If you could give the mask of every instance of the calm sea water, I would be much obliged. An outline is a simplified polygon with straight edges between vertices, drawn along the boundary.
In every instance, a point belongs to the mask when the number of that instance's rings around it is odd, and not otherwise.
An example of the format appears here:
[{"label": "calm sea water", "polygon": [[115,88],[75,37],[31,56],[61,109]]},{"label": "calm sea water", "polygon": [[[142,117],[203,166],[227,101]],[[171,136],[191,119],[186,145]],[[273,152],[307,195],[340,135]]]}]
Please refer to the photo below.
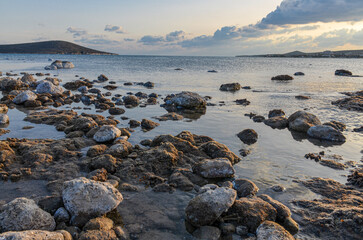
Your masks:
[{"label": "calm sea water", "polygon": [[[353,128],[362,126],[363,113],[343,110],[331,105],[331,101],[344,97],[340,92],[363,90],[363,78],[350,78],[333,76],[336,69],[347,69],[358,75],[363,75],[363,59],[299,59],[265,58],[205,57],[118,56],[78,56],[56,55],[0,55],[0,71],[28,72],[32,73],[45,72],[44,66],[51,64],[47,59],[72,61],[76,67],[70,70],[49,71],[65,82],[78,79],[75,74],[92,80],[102,73],[117,83],[118,88],[111,93],[124,95],[128,92],[135,93],[139,91],[147,93],[155,92],[163,96],[182,91],[193,91],[205,96],[212,96],[211,102],[218,105],[208,107],[206,114],[197,119],[179,121],[160,122],[160,126],[149,132],[144,133],[140,129],[136,129],[129,141],[135,144],[144,139],[148,139],[160,134],[176,134],[184,130],[209,136],[226,145],[238,155],[241,148],[250,149],[252,153],[235,166],[237,177],[252,179],[262,191],[286,203],[293,198],[309,198],[315,196],[294,181],[298,179],[308,179],[312,177],[329,177],[344,183],[349,170],[339,171],[322,166],[315,162],[304,158],[305,153],[324,151],[328,154],[337,154],[342,156],[344,161],[355,161],[359,163],[362,159],[363,134],[351,132]],[[255,123],[243,114],[252,112],[267,116],[269,110],[282,108],[288,116],[298,110],[304,109],[318,116],[322,122],[333,120],[341,121],[347,125],[348,130],[344,132],[347,142],[342,145],[329,146],[292,135],[288,129],[281,130],[273,129],[261,123]],[[9,137],[46,138],[62,138],[64,134],[55,131],[53,126],[38,125],[22,122],[27,112],[14,109],[9,112],[11,132],[0,139]],[[141,121],[144,118],[151,119],[167,112],[158,105],[142,108],[126,109],[124,116]],[[254,128],[259,135],[258,143],[250,146],[244,145],[235,135],[246,128]],[[221,83],[239,82],[243,86],[251,86],[251,90],[241,90],[235,93],[219,92]],[[276,82],[270,80],[272,76],[283,74],[292,74],[300,70],[306,75],[289,82]],[[155,89],[148,89],[138,86],[123,86],[124,82],[145,82],[150,81],[155,83]],[[284,194],[275,194],[268,188],[276,184],[280,184],[288,188]],[[246,98],[252,103],[247,107],[235,105],[233,101],[241,98]],[[294,96],[303,94],[312,97],[306,101],[296,100]],[[120,127],[128,127],[128,121],[121,120]],[[26,125],[36,126],[31,130],[21,130]],[[219,71],[217,73],[207,73],[211,69]],[[220,106],[219,101],[224,101],[226,105]],[[180,67],[184,71],[174,71]],[[95,85],[100,88],[106,84]],[[164,102],[159,98],[159,104]],[[106,111],[103,116],[109,116]]]}]

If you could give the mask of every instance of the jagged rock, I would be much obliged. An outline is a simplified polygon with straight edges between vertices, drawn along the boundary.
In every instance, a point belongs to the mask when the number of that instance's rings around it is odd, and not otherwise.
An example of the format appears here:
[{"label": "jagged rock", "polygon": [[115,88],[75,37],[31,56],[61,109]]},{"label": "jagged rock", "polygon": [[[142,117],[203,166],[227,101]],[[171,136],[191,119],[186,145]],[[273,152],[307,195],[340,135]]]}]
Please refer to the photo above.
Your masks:
[{"label": "jagged rock", "polygon": [[93,138],[95,141],[100,143],[107,142],[111,141],[121,136],[121,130],[114,126],[110,125],[104,125],[94,134]]},{"label": "jagged rock", "polygon": [[310,127],[317,125],[321,125],[321,123],[319,119],[314,115],[310,113],[303,111],[298,111],[294,113],[288,118],[289,123],[289,127],[292,131],[293,130],[300,132],[307,132]]},{"label": "jagged rock", "polygon": [[295,238],[287,231],[284,228],[278,224],[274,222],[270,221],[264,221],[258,228],[256,232],[257,238],[257,240],[295,240]]},{"label": "jagged rock", "polygon": [[54,219],[50,214],[39,208],[37,204],[32,200],[25,198],[17,198],[12,201],[2,206],[0,210],[0,232],[31,230],[35,229],[40,230],[46,230],[53,231],[56,225]]},{"label": "jagged rock", "polygon": [[64,182],[64,189],[62,193],[64,205],[72,217],[71,221],[76,222],[81,222],[80,225],[84,224],[86,220],[87,221],[92,218],[100,216],[109,212],[116,208],[122,201],[123,197],[120,192],[108,183],[98,182],[81,177],[70,181]]},{"label": "jagged rock", "polygon": [[235,172],[233,167],[231,163],[228,159],[224,158],[218,158],[216,159],[206,159],[204,160],[199,162],[193,166],[193,172],[205,178],[224,178],[231,177],[233,176]]},{"label": "jagged rock", "polygon": [[237,91],[241,89],[241,85],[238,83],[229,83],[225,84],[222,84],[219,89],[221,91]]},{"label": "jagged rock", "polygon": [[344,135],[338,130],[330,126],[324,125],[316,125],[318,126],[313,126],[308,129],[307,133],[310,137],[319,139],[324,140],[332,141],[337,142],[345,142],[346,139]]},{"label": "jagged rock", "polygon": [[225,188],[217,188],[214,190],[208,190],[203,193],[198,195],[190,201],[186,209],[186,219],[193,225],[197,227],[208,225],[212,224],[220,216],[232,206],[235,201],[237,195],[235,190],[229,188]]}]

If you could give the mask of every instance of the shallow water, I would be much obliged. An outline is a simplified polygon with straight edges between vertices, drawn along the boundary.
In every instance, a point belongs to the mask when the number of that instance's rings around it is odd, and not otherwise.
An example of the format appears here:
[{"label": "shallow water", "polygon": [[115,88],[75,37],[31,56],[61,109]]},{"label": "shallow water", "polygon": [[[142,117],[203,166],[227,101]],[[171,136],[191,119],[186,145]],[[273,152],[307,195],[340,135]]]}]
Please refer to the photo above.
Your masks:
[{"label": "shallow water", "polygon": [[[163,96],[170,93],[177,93],[181,91],[193,91],[205,96],[212,96],[211,102],[218,105],[208,107],[206,114],[197,119],[186,119],[176,122],[171,121],[160,122],[160,126],[149,132],[144,132],[138,127],[128,140],[135,145],[143,139],[150,139],[159,134],[177,134],[185,129],[196,134],[207,135],[226,145],[237,154],[241,148],[251,149],[252,153],[235,165],[236,177],[249,179],[255,182],[262,193],[267,193],[288,205],[290,200],[297,198],[309,199],[317,196],[295,181],[317,177],[331,178],[344,183],[349,170],[340,171],[329,168],[304,158],[305,153],[324,151],[328,154],[337,154],[342,156],[345,161],[362,161],[363,135],[351,131],[363,124],[363,113],[343,110],[331,105],[331,101],[344,97],[340,92],[363,90],[363,78],[334,77],[334,70],[344,68],[358,75],[363,75],[363,59],[310,59],[207,57],[164,57],[142,56],[99,56],[11,55],[2,54],[0,58],[0,71],[4,72],[13,70],[16,74],[23,71],[31,73],[48,72],[56,75],[65,82],[78,79],[75,75],[93,80],[100,74],[105,74],[112,81],[116,81],[118,88],[111,93],[124,95],[128,92],[135,93],[139,91],[147,93],[155,92]],[[348,129],[344,133],[348,141],[341,145],[330,146],[321,142],[294,135],[287,129],[281,130],[273,129],[261,123],[255,123],[243,114],[253,112],[266,116],[269,110],[282,108],[289,115],[298,110],[304,109],[318,116],[322,122],[336,120],[345,123]],[[11,132],[0,137],[1,140],[8,137],[27,138],[61,138],[65,135],[56,131],[53,126],[36,125],[22,121],[26,113],[14,109],[9,111],[10,123],[9,128]],[[167,112],[158,105],[141,108],[126,109],[124,116],[141,121],[144,117],[150,119]],[[49,64],[48,58],[72,61],[76,67],[70,70],[46,71],[42,69]],[[250,146],[245,145],[237,138],[236,134],[246,128],[254,128],[259,136],[258,142]],[[251,90],[241,90],[235,93],[219,92],[221,83],[239,82],[243,86],[251,86]],[[280,74],[292,74],[300,70],[306,74],[289,82],[270,81],[271,77]],[[145,82],[150,81],[155,83],[155,89],[147,89],[141,86],[123,86],[124,82]],[[241,98],[246,98],[252,103],[247,107],[235,105],[233,101]],[[282,185],[288,189],[283,193],[274,193],[269,188],[276,184]],[[295,95],[307,95],[312,98],[306,101],[296,100]],[[119,127],[128,127],[128,120],[121,121]],[[23,125],[36,127],[29,130],[22,130]],[[93,113],[95,108],[91,110],[76,110],[80,112]],[[106,92],[102,87],[108,82],[94,86]],[[207,73],[214,68],[219,73]],[[225,105],[219,106],[219,101],[224,101]],[[101,115],[108,116],[107,110]],[[180,67],[184,71],[174,71]],[[75,106],[84,106],[81,104],[71,104]],[[159,104],[164,103],[159,97]],[[64,110],[70,106],[62,106]],[[115,117],[120,120],[120,116]]]}]

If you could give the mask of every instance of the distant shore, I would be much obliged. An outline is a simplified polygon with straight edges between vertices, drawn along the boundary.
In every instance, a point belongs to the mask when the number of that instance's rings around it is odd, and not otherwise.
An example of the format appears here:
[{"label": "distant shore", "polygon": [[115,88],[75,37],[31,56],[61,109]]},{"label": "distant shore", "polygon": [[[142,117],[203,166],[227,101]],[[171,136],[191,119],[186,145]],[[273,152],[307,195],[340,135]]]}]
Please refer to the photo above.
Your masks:
[{"label": "distant shore", "polygon": [[235,57],[266,57],[287,58],[363,58],[363,50],[347,50],[345,51],[329,51],[310,53],[306,53],[298,51],[291,52],[283,54],[272,54],[252,55],[238,55]]}]

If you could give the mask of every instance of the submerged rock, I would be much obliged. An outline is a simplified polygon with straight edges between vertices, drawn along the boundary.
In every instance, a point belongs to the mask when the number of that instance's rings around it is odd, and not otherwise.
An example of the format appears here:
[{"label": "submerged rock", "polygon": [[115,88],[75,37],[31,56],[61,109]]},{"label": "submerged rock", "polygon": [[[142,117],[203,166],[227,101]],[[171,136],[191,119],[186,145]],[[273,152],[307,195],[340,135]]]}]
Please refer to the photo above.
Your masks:
[{"label": "submerged rock", "polygon": [[95,217],[101,216],[111,211],[117,207],[122,201],[123,197],[120,192],[111,185],[107,183],[98,182],[81,177],[64,183],[64,189],[62,193],[64,205],[67,210],[71,215],[72,217],[71,221],[76,222],[82,222],[80,225],[84,224],[88,220]]},{"label": "submerged rock", "polygon": [[257,238],[257,240],[295,240],[295,238],[287,231],[284,228],[278,224],[274,222],[270,221],[265,221],[265,222],[261,224],[258,228],[256,232]]},{"label": "submerged rock", "polygon": [[303,111],[298,111],[294,113],[288,118],[289,124],[289,128],[292,130],[300,132],[306,132],[308,131],[310,127],[317,125],[321,125],[321,123],[319,119],[313,114]]},{"label": "submerged rock", "polygon": [[307,133],[310,137],[319,139],[324,140],[339,142],[345,142],[346,140],[345,136],[338,130],[330,126],[324,125],[316,125],[318,126],[313,126],[308,129]]},{"label": "submerged rock", "polygon": [[12,201],[2,206],[0,210],[0,232],[14,231],[33,230],[33,229],[40,230],[46,230],[53,231],[56,225],[54,219],[50,214],[39,208],[37,204],[33,200],[25,198],[17,198]]},{"label": "submerged rock", "polygon": [[222,84],[219,89],[221,91],[237,91],[241,89],[241,85],[238,83],[229,83],[225,84]]},{"label": "submerged rock", "polygon": [[93,138],[95,141],[100,143],[107,142],[111,141],[121,136],[121,130],[114,126],[110,125],[104,125],[94,134]]},{"label": "submerged rock", "polygon": [[160,121],[174,120],[173,121],[183,120],[184,117],[181,115],[174,112],[169,112],[171,113],[167,113],[159,117],[155,117]]},{"label": "submerged rock", "polygon": [[291,80],[295,79],[291,76],[287,75],[277,75],[279,76],[272,77],[271,80],[279,80],[284,81]]},{"label": "submerged rock", "polygon": [[359,95],[355,95],[357,96],[353,96],[346,98],[340,99],[332,102],[333,105],[337,105],[338,107],[353,111],[363,112],[363,96]]},{"label": "submerged rock", "polygon": [[235,201],[237,195],[235,190],[227,188],[217,188],[214,190],[209,190],[203,193],[198,195],[190,201],[186,209],[186,218],[188,222],[197,227],[209,225],[216,221],[219,216],[220,216],[232,206]]}]

